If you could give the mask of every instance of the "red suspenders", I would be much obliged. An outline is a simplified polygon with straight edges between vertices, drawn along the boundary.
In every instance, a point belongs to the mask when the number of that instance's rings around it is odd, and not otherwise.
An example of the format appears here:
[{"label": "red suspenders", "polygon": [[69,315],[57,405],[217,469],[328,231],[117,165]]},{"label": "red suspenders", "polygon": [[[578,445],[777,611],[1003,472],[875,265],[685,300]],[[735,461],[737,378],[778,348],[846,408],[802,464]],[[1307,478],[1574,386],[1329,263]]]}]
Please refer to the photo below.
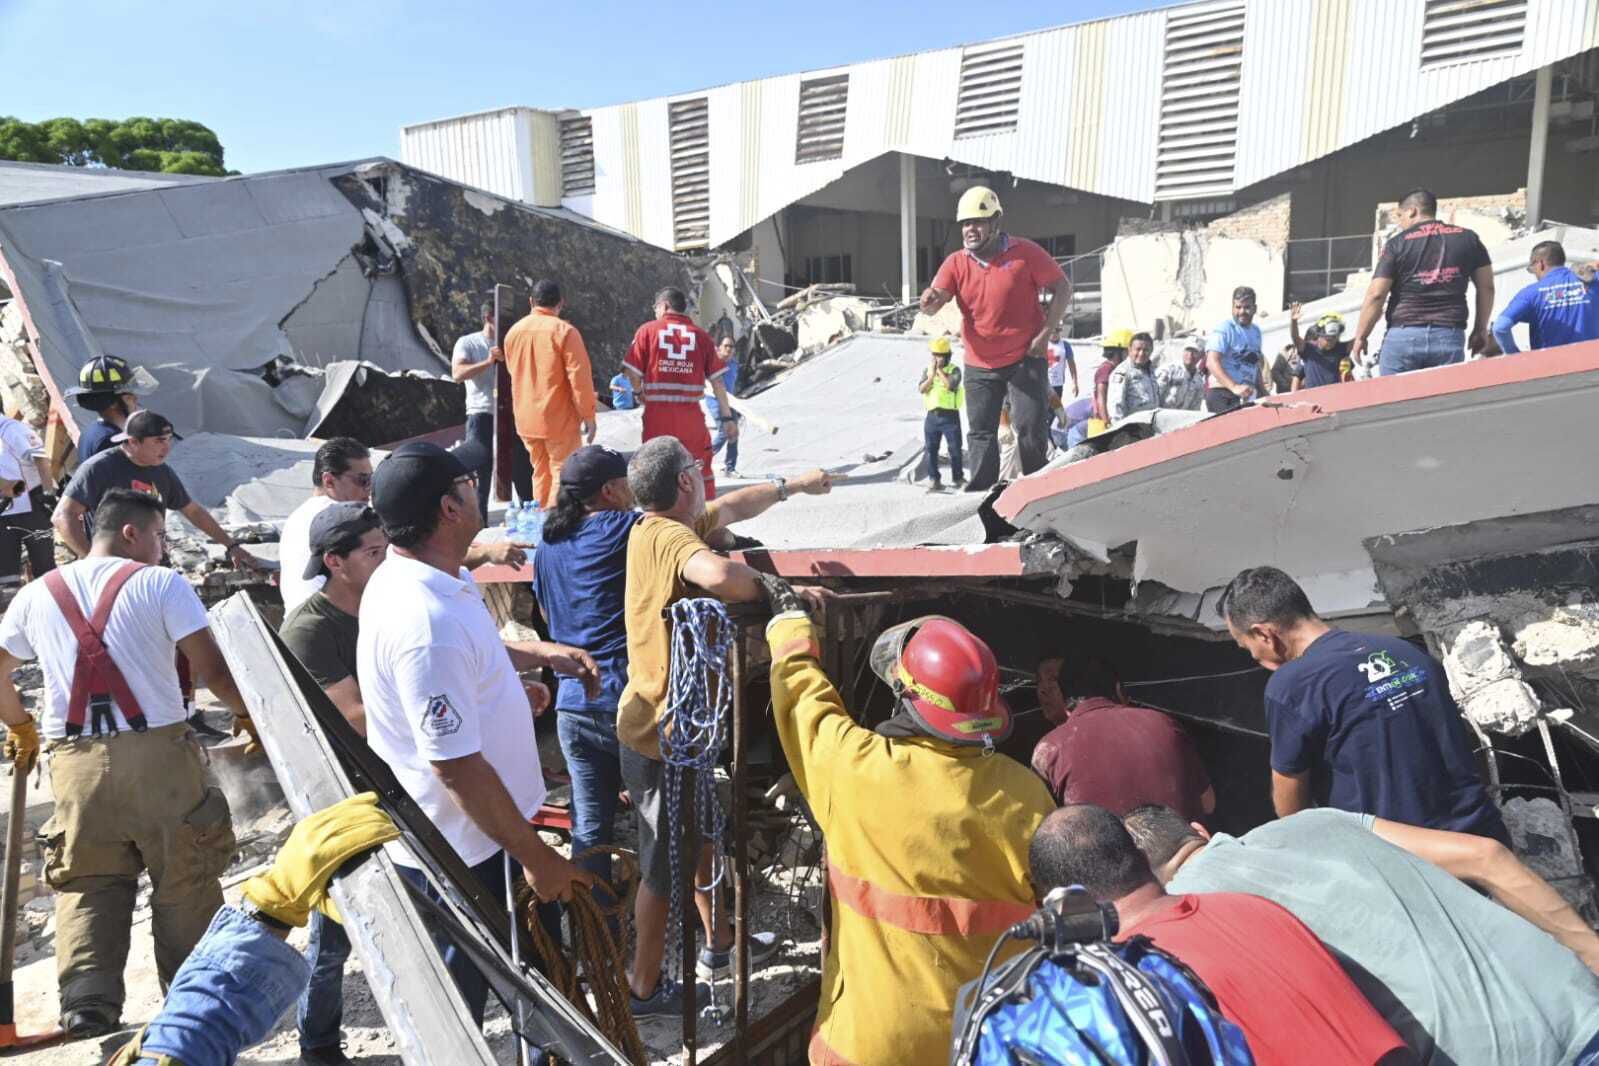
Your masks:
[{"label": "red suspenders", "polygon": [[134,732],[143,732],[147,727],[145,715],[104,643],[103,635],[114,603],[126,582],[146,564],[129,560],[115,572],[96,603],[92,620],[86,619],[58,569],[44,576],[44,582],[78,640],[78,653],[70,695],[65,733],[70,737],[80,736],[84,729],[86,710],[92,703],[94,707],[93,735],[100,735],[102,723],[109,726],[109,732],[114,735],[117,731],[110,704],[113,697]]}]

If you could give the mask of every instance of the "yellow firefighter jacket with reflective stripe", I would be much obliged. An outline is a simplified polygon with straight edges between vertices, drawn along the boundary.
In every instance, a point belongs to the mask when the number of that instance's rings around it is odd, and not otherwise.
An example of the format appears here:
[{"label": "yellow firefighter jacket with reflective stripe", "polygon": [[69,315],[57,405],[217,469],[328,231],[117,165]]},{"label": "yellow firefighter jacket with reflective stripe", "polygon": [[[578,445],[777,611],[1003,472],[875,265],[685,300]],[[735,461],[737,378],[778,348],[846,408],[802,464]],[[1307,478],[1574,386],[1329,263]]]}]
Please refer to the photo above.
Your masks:
[{"label": "yellow firefighter jacket with reflective stripe", "polygon": [[1026,859],[1031,836],[1054,805],[1042,779],[1011,758],[926,738],[886,738],[854,723],[818,663],[818,648],[810,622],[800,615],[783,615],[768,626],[774,719],[788,763],[826,839],[831,911],[817,1025],[810,1047],[811,1064],[940,1064],[948,1061],[956,991],[976,977],[999,934],[1035,910]]}]

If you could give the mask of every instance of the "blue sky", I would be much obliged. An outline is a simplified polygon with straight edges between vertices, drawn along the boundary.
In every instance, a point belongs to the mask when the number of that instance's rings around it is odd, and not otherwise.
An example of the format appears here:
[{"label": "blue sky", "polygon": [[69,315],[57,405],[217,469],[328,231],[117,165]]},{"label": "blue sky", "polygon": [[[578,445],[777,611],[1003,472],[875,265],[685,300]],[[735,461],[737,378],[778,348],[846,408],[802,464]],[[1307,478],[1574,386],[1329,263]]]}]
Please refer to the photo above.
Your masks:
[{"label": "blue sky", "polygon": [[[923,0],[917,4],[830,0],[784,3],[629,2],[452,4],[362,0],[164,0],[160,4],[109,0],[0,0],[0,112],[32,121],[56,116],[121,118],[133,115],[195,119],[215,129],[225,148],[229,167],[247,172],[381,155],[399,156],[398,129],[404,124],[501,106],[595,106],[728,82],[938,47],[1158,6],[1165,0],[1090,0],[1050,5],[1009,0]],[[556,9],[560,17],[540,18],[534,11]]]}]

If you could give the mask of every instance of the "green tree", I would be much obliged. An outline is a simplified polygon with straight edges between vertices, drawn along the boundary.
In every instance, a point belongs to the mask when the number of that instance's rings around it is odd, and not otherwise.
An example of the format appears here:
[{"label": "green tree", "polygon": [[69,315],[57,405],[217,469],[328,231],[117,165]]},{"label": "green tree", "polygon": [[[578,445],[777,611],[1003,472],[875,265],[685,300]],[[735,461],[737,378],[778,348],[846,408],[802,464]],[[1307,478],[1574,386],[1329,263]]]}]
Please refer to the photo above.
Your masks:
[{"label": "green tree", "polygon": [[192,120],[134,117],[121,120],[56,118],[31,124],[12,117],[0,117],[0,159],[215,176],[225,175],[224,151],[213,130]]}]

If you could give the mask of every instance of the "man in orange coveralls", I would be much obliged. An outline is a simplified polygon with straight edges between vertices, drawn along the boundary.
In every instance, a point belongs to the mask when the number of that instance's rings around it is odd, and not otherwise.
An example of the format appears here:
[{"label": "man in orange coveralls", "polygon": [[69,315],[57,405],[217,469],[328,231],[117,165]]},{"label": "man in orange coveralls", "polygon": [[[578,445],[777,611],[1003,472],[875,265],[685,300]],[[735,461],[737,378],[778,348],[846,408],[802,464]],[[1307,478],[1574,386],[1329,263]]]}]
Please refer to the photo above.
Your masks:
[{"label": "man in orange coveralls", "polygon": [[708,501],[715,498],[711,440],[701,407],[706,381],[710,380],[727,440],[737,441],[738,425],[728,399],[722,377],[725,364],[717,354],[715,341],[686,315],[687,298],[681,289],[666,287],[655,296],[655,319],[639,326],[622,366],[644,406],[642,441],[662,436],[675,436],[700,463]]},{"label": "man in orange coveralls", "polygon": [[553,508],[561,465],[580,445],[594,441],[596,402],[590,360],[580,332],[559,316],[565,304],[557,282],[542,279],[533,288],[531,312],[508,331],[504,341],[505,362],[510,376],[516,431],[528,450],[533,469],[533,491],[540,508]]}]

